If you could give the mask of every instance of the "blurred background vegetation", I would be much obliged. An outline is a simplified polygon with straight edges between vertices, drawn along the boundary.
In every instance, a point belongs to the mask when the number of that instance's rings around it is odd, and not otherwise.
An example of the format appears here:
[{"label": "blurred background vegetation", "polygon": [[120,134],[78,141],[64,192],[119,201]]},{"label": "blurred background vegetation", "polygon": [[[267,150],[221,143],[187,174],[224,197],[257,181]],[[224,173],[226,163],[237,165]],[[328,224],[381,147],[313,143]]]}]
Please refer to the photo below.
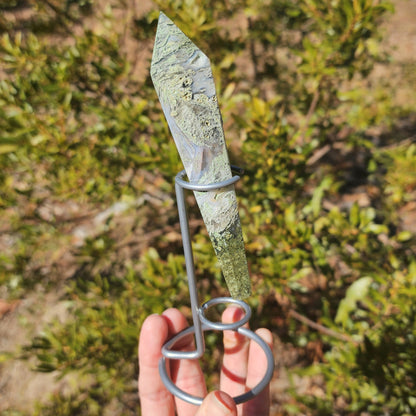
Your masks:
[{"label": "blurred background vegetation", "polygon": [[[267,326],[275,333],[277,373],[272,385],[272,415],[414,415],[416,411],[416,259],[416,120],[415,59],[392,60],[393,50],[383,38],[385,24],[395,15],[392,2],[377,0],[229,0],[221,2],[209,0],[0,0],[0,336],[0,367],[1,415],[138,415],[136,347],[141,323],[147,315],[175,305],[189,316],[187,288],[172,178],[182,167],[149,77],[149,65],[159,10],[163,10],[211,58],[231,161],[247,171],[237,188],[254,294],[249,300],[254,312],[252,327]],[[190,195],[190,215],[201,301],[227,293],[202,221]],[[209,384],[216,383],[218,334],[210,334],[207,343],[215,352],[203,362]]]}]

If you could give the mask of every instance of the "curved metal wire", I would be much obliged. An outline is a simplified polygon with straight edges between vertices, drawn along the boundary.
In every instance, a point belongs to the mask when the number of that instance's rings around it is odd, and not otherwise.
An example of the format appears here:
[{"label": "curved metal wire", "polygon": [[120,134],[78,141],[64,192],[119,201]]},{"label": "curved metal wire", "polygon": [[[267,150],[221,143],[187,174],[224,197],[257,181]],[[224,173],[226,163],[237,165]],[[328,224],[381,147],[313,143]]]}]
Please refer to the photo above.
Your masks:
[{"label": "curved metal wire", "polygon": [[[211,329],[223,331],[226,330],[236,330],[248,322],[251,316],[251,308],[246,302],[228,297],[219,297],[210,300],[204,303],[199,310],[199,317],[202,323],[206,328]],[[231,303],[237,305],[244,310],[245,314],[239,321],[233,323],[229,323],[215,322],[208,320],[205,315],[205,311],[211,307],[215,305],[221,304],[222,303]]]},{"label": "curved metal wire", "polygon": [[[172,394],[183,400],[196,405],[200,405],[204,399],[189,394],[178,388],[169,377],[166,366],[168,359],[199,359],[205,352],[204,331],[211,330],[233,330],[249,338],[261,346],[266,356],[267,362],[267,370],[262,380],[252,390],[233,398],[237,405],[251,399],[262,391],[272,378],[274,369],[274,360],[272,352],[267,344],[258,335],[246,328],[241,327],[251,318],[251,309],[246,302],[228,297],[213,298],[199,307],[194,265],[194,261],[185,201],[184,189],[201,192],[205,192],[223,188],[234,184],[240,179],[239,175],[232,176],[230,179],[216,183],[203,185],[191,183],[184,180],[186,173],[183,169],[175,178],[175,188],[182,236],[192,312],[193,326],[182,331],[162,346],[162,357],[159,363],[159,370],[162,381]],[[205,316],[205,312],[211,307],[223,303],[232,303],[237,305],[245,311],[244,317],[237,322],[229,324],[211,321]],[[195,339],[195,351],[179,351],[174,349],[176,343],[183,338],[193,333]],[[242,174],[243,170],[233,165],[233,171]]]},{"label": "curved metal wire", "polygon": [[[263,391],[273,377],[274,367],[274,358],[269,346],[267,344],[263,339],[249,329],[240,327],[236,331],[242,335],[247,337],[257,343],[262,348],[267,360],[267,368],[264,376],[257,385],[247,392],[233,398],[236,404],[240,404],[252,399]],[[168,374],[167,365],[167,359],[164,355],[159,362],[159,372],[162,380],[167,389],[174,395],[180,399],[195,405],[201,405],[204,398],[195,396],[188,393],[176,386],[170,378]],[[173,345],[184,337],[194,333],[195,327],[189,327],[177,335],[164,346],[168,347]],[[203,331],[211,330],[205,325],[203,325]]]}]

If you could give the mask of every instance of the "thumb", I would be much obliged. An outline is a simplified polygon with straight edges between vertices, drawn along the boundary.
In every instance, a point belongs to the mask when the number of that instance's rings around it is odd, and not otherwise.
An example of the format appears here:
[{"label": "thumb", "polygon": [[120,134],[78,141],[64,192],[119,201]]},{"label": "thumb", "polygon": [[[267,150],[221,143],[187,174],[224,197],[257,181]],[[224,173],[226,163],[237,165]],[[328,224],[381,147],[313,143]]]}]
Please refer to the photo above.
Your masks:
[{"label": "thumb", "polygon": [[201,405],[197,412],[195,416],[237,416],[237,410],[236,405],[233,399],[227,394],[221,391],[213,391],[208,394]]}]

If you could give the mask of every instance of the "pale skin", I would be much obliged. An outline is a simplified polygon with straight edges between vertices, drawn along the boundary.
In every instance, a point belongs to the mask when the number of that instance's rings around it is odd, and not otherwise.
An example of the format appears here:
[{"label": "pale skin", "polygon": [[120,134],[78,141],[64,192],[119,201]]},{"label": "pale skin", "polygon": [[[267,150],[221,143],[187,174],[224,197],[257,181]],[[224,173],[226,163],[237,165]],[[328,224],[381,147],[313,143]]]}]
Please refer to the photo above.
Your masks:
[{"label": "pale skin", "polygon": [[[198,360],[172,360],[169,364],[170,377],[179,388],[193,395],[205,398],[201,406],[194,406],[172,396],[165,387],[159,375],[158,364],[161,354],[161,346],[170,338],[188,326],[186,319],[182,313],[173,308],[167,310],[161,315],[150,315],[143,324],[140,335],[139,346],[139,392],[142,416],[210,416],[268,416],[270,408],[269,391],[269,385],[259,395],[247,402],[236,406],[232,397],[238,396],[254,387],[263,377],[266,371],[267,363],[263,350],[254,342],[234,331],[224,331],[224,353],[220,379],[220,390],[207,393],[203,375]],[[231,305],[223,312],[222,321],[226,323],[236,322],[241,319],[244,313],[240,308]],[[269,330],[262,328],[255,332],[272,348],[273,339]],[[192,336],[180,340],[181,345],[174,347],[183,350],[190,350],[194,348]]]}]

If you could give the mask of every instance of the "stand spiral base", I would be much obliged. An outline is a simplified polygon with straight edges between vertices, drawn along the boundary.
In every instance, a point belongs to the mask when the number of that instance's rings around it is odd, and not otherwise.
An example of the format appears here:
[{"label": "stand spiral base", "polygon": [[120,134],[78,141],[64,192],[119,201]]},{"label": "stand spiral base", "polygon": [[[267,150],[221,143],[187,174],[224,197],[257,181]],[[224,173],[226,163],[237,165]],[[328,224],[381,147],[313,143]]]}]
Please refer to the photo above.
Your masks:
[{"label": "stand spiral base", "polygon": [[[248,401],[260,393],[268,384],[273,376],[274,364],[274,360],[272,352],[265,341],[251,330],[242,327],[249,319],[251,315],[251,311],[249,305],[243,301],[225,297],[211,299],[199,308],[199,314],[202,324],[202,331],[215,330],[220,331],[229,330],[233,330],[255,342],[263,349],[267,360],[267,367],[266,372],[263,378],[257,385],[247,392],[233,398],[236,404],[239,404]],[[195,334],[195,327],[192,326],[182,331],[166,343],[162,349],[162,357],[159,362],[159,370],[161,378],[164,384],[169,391],[178,398],[195,405],[201,405],[204,398],[191,395],[177,387],[170,378],[167,371],[167,360],[172,359],[190,359],[188,358],[182,358],[183,352],[171,350],[177,342],[191,334]],[[204,312],[212,306],[222,303],[231,303],[236,304],[246,312],[245,316],[240,320],[234,323],[226,324],[219,322],[213,322],[207,319]]]}]

